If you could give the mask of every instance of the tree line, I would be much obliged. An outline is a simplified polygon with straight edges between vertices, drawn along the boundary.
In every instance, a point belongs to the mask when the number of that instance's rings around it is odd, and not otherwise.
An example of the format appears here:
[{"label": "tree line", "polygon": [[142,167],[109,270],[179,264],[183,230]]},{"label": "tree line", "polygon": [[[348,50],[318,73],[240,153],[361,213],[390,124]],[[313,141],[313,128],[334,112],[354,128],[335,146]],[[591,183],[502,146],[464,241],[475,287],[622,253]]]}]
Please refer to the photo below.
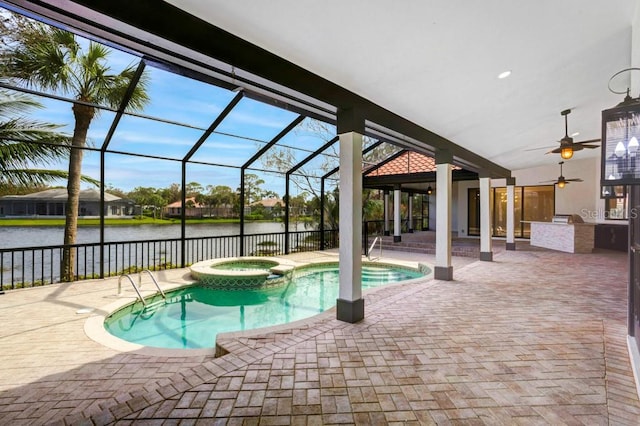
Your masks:
[{"label": "tree line", "polygon": [[[226,185],[203,185],[197,182],[190,182],[185,185],[186,209],[200,208],[202,217],[221,217],[238,216],[240,211],[240,188],[234,189]],[[165,188],[145,187],[136,187],[130,191],[125,191],[109,185],[105,190],[114,195],[132,200],[141,207],[144,214],[155,217],[162,215],[165,207],[173,203],[181,201],[183,192],[180,184],[174,183]],[[279,195],[273,191],[261,188],[265,181],[254,174],[245,174],[245,204],[251,207],[251,219],[269,219],[283,215],[281,204],[276,204],[272,209],[266,210],[259,202],[264,199],[271,198],[279,199]],[[307,201],[304,194],[291,198],[297,209],[305,210]]]}]

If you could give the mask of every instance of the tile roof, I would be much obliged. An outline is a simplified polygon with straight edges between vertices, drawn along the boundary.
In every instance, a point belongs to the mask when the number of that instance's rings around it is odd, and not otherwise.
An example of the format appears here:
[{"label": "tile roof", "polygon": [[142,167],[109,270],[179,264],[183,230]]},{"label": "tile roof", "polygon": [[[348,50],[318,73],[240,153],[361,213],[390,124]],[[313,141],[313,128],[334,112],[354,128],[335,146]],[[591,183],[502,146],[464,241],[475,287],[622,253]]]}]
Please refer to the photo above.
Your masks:
[{"label": "tile roof", "polygon": [[272,208],[276,206],[274,205],[279,205],[284,208],[284,201],[278,198],[267,198],[255,202],[250,204],[253,206],[257,205],[261,205],[265,207]]},{"label": "tile roof", "polygon": [[[191,202],[194,204],[189,208],[201,208],[205,207],[205,204],[201,204],[196,202],[194,197],[186,197],[185,202],[187,203]],[[182,206],[182,200],[178,200],[165,206],[167,208],[181,208]]]},{"label": "tile roof", "polygon": [[[436,170],[436,166],[435,159],[427,155],[411,151],[404,151],[397,157],[379,166],[373,166],[369,171],[365,171],[365,176],[380,176],[435,172]],[[458,170],[461,168],[455,165],[453,170]]]}]

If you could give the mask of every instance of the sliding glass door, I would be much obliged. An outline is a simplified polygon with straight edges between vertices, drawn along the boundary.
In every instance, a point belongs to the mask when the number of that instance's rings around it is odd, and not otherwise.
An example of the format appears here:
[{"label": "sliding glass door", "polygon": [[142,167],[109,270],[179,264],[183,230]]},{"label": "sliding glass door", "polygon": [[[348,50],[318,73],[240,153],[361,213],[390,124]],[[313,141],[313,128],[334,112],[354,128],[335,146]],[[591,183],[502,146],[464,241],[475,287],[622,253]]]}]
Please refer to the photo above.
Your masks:
[{"label": "sliding glass door", "polygon": [[[515,187],[514,195],[514,231],[515,237],[522,238],[530,238],[530,221],[543,221],[547,222],[551,220],[555,212],[555,188],[552,184],[551,185],[537,186]],[[507,201],[506,187],[493,188],[494,193],[493,202],[493,236],[502,237],[506,237]],[[470,201],[469,216],[471,219],[471,203]]]}]

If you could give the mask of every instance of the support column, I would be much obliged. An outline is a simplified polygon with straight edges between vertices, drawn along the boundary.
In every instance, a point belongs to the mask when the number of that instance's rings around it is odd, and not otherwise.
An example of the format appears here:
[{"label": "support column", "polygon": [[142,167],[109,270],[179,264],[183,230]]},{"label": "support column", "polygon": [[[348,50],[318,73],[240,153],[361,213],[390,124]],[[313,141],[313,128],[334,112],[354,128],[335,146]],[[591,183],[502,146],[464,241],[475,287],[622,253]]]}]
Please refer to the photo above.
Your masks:
[{"label": "support column", "polygon": [[414,229],[413,228],[413,213],[412,215],[413,207],[413,195],[410,191],[408,194],[408,223],[409,221],[408,228],[408,233],[413,233]]},{"label": "support column", "polygon": [[389,191],[384,189],[384,236],[390,236],[389,225]]},{"label": "support column", "polygon": [[491,220],[491,179],[488,177],[480,177],[480,186],[479,190],[480,200],[480,234],[481,238],[480,251],[480,260],[485,261],[493,261],[492,243]]},{"label": "support column", "polygon": [[337,319],[345,322],[354,323],[364,319],[364,300],[362,296],[361,272],[362,268],[362,193],[363,189],[362,180],[362,147],[364,128],[364,118],[359,116],[353,109],[338,111],[338,130],[340,148],[339,215],[340,226],[339,241],[339,297],[337,301]]},{"label": "support column", "polygon": [[320,217],[319,221],[320,241],[320,245],[319,250],[325,250],[325,227],[324,223],[325,195],[325,177],[321,177],[320,201]]},{"label": "support column", "polygon": [[436,214],[437,218],[436,227],[436,260],[434,268],[434,278],[440,280],[445,280],[449,281],[453,279],[453,269],[451,261],[451,251],[452,205],[452,154],[446,151],[436,151],[436,186],[438,190],[436,194]]},{"label": "support column", "polygon": [[399,184],[394,187],[394,235],[393,242],[401,242],[401,188]]},{"label": "support column", "polygon": [[506,250],[516,250],[515,239],[515,221],[514,217],[515,207],[515,178],[511,177],[506,179],[507,208],[506,211]]}]

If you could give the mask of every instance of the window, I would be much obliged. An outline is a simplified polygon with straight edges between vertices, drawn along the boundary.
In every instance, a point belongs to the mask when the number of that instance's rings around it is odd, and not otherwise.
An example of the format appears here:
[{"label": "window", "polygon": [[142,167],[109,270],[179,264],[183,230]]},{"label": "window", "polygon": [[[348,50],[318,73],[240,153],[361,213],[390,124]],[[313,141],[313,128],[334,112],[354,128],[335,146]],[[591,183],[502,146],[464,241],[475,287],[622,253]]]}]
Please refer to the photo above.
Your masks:
[{"label": "window", "polygon": [[480,236],[480,194],[478,188],[468,188],[468,222],[467,227],[469,236]]},{"label": "window", "polygon": [[493,220],[493,235],[500,237],[506,237],[506,222],[507,224],[506,213],[507,209],[506,198],[507,194],[506,192],[506,188],[493,188],[494,193]]},{"label": "window", "polygon": [[[421,195],[420,210],[418,213],[413,213],[420,218],[420,230],[429,230],[429,195]],[[417,202],[413,205],[418,204]]]},{"label": "window", "polygon": [[[530,221],[551,221],[555,211],[555,187],[551,185],[539,186],[515,187],[514,192],[514,231],[515,237],[523,238],[530,238]],[[507,192],[505,187],[494,188],[493,236],[506,237],[507,200]]]},{"label": "window", "polygon": [[522,236],[526,238],[530,237],[530,221],[549,222],[552,220],[555,210],[555,186],[535,186],[533,187],[523,187],[523,195],[521,199],[523,200],[522,217]]}]

